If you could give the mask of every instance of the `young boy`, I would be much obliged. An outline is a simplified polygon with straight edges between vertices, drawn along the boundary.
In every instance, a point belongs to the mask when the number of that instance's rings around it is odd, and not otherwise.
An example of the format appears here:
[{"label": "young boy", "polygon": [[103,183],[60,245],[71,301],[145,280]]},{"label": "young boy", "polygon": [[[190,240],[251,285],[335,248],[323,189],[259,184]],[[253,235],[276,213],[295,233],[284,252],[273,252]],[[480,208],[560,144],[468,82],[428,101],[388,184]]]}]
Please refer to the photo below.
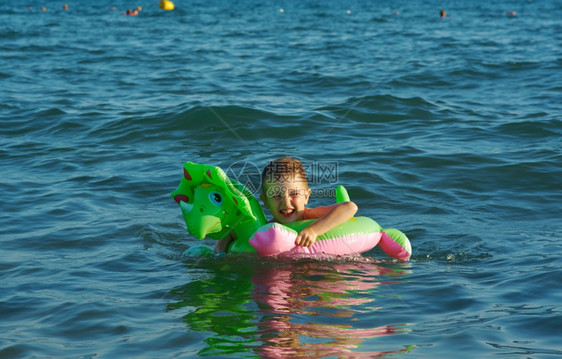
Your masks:
[{"label": "young boy", "polygon": [[[307,219],[318,219],[307,227],[300,231],[294,244],[309,247],[315,242],[317,237],[334,227],[347,221],[357,212],[357,207],[352,201],[333,204],[329,206],[311,208],[305,207],[308,203],[311,191],[308,185],[305,171],[301,161],[286,156],[270,162],[264,169],[261,176],[262,182],[262,192],[260,197],[266,208],[270,210],[274,221],[282,224]],[[234,239],[233,233],[218,242],[216,248],[218,252],[225,251]]]}]

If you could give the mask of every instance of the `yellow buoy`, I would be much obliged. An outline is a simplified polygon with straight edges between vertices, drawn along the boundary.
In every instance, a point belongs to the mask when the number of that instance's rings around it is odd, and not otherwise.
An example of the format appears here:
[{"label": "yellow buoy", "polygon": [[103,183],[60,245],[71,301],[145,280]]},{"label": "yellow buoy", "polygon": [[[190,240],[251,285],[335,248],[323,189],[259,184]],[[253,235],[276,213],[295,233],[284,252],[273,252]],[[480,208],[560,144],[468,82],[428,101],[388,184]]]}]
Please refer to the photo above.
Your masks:
[{"label": "yellow buoy", "polygon": [[159,8],[165,10],[173,10],[174,8],[174,3],[168,0],[161,0],[159,3]]}]

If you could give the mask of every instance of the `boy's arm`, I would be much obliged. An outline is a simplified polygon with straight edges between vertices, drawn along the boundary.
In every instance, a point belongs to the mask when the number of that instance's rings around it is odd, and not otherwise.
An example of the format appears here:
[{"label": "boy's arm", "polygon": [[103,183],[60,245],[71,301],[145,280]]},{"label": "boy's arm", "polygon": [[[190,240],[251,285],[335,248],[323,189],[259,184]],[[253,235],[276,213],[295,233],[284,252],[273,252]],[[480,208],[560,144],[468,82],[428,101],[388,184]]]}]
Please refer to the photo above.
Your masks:
[{"label": "boy's arm", "polygon": [[358,208],[355,203],[348,201],[325,207],[320,207],[316,209],[309,209],[307,214],[308,218],[318,218],[318,220],[302,230],[298,235],[295,241],[295,245],[301,245],[307,247],[311,246],[316,241],[316,237],[323,234],[332,228],[347,221],[354,216]]},{"label": "boy's arm", "polygon": [[339,204],[336,203],[328,206],[321,206],[313,208],[306,207],[305,210],[305,214],[304,219],[318,219],[323,217],[335,207]]},{"label": "boy's arm", "polygon": [[231,231],[227,236],[217,241],[215,248],[215,252],[218,253],[226,252],[229,246],[232,242],[236,240],[236,237],[234,231]]}]

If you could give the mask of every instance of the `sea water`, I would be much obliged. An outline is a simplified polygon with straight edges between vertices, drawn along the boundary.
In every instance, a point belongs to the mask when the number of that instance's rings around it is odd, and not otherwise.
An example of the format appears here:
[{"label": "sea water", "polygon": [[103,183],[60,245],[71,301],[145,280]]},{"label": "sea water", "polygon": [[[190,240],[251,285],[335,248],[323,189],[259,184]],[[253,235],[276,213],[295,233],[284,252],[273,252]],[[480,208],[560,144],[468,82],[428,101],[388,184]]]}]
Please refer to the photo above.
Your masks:
[{"label": "sea water", "polygon": [[[562,98],[562,6],[555,0],[477,1],[199,1],[175,0],[175,11],[160,11],[157,1],[72,1],[65,12],[63,2],[3,2],[0,6],[0,284],[0,358],[336,357],[473,358],[550,358],[562,356],[561,338]],[[214,245],[212,240],[199,241],[187,232],[178,207],[169,195],[181,178],[184,161],[218,165],[245,183],[255,186],[255,175],[270,160],[283,155],[298,157],[307,165],[313,192],[311,206],[333,204],[332,188],[343,183],[362,215],[407,233],[414,251],[410,262],[393,261],[378,248],[359,257],[286,261],[237,256],[200,259],[183,258],[181,252],[198,244]],[[138,16],[121,15],[141,5]]]}]

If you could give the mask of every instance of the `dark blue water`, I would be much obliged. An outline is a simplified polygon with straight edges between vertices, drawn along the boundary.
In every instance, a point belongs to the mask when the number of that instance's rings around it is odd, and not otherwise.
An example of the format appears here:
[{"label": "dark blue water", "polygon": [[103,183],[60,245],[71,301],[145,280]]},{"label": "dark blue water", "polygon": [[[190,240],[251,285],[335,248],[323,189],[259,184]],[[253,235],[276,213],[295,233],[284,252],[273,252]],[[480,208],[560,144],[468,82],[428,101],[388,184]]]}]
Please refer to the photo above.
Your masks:
[{"label": "dark blue water", "polygon": [[[176,11],[159,11],[156,1],[72,1],[66,13],[59,3],[3,2],[0,6],[0,290],[0,358],[52,358],[285,357],[550,358],[561,356],[562,200],[562,7],[558,1],[438,1],[397,3],[389,1],[176,1]],[[359,258],[286,262],[232,256],[201,260],[181,258],[183,250],[202,243],[187,233],[176,204],[169,196],[181,178],[183,161],[192,161],[230,168],[247,162],[261,169],[267,161],[282,155],[296,156],[310,165],[317,195],[311,205],[331,204],[327,190],[343,183],[362,214],[387,227],[398,227],[410,237],[414,252],[411,262],[393,262],[378,247]],[[122,11],[141,5],[139,16],[121,16]]]}]

